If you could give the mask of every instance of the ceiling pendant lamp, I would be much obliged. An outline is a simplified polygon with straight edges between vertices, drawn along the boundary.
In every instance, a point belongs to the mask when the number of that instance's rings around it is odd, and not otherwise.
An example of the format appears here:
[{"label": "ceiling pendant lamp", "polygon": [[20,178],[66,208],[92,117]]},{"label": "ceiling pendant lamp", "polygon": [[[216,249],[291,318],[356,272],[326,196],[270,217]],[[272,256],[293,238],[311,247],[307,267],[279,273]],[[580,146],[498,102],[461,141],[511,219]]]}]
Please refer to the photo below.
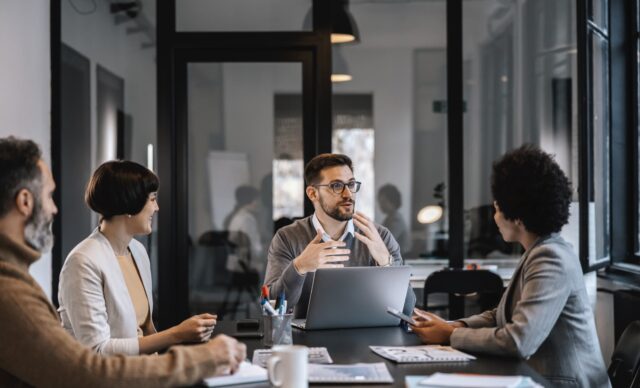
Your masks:
[{"label": "ceiling pendant lamp", "polygon": [[331,81],[334,83],[347,82],[353,80],[346,61],[339,47],[333,45],[332,50],[332,68]]},{"label": "ceiling pendant lamp", "polygon": [[[331,44],[337,44],[351,42],[360,42],[360,34],[355,20],[349,11],[349,4],[348,0],[333,0],[331,7]],[[310,9],[305,16],[303,23],[303,30],[312,30],[312,9]]]},{"label": "ceiling pendant lamp", "polygon": [[355,20],[349,11],[349,0],[334,0],[331,9],[331,23],[332,27],[331,32],[331,43],[335,44],[351,42],[360,42],[360,34]]}]

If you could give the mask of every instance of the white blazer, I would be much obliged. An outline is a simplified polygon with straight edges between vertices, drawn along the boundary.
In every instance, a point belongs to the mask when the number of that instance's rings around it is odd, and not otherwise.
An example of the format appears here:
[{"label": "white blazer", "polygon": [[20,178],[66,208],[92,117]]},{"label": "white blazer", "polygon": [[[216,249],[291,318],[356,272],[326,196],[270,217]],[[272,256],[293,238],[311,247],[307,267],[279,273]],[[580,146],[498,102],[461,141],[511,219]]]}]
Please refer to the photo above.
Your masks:
[{"label": "white blazer", "polygon": [[[97,228],[91,235],[77,245],[69,254],[61,271],[59,285],[59,310],[63,327],[72,335],[83,344],[102,354],[116,354],[139,355],[136,313],[117,258],[107,238]],[[153,311],[152,282],[149,257],[143,245],[132,238],[129,248],[137,266],[145,289],[151,313]]]}]

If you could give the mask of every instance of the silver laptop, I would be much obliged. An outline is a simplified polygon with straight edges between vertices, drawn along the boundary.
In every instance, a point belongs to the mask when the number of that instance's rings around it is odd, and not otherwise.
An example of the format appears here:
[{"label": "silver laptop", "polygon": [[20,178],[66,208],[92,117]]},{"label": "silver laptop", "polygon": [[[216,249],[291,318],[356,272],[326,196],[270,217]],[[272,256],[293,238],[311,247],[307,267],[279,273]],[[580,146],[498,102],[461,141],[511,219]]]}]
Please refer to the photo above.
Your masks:
[{"label": "silver laptop", "polygon": [[405,266],[396,267],[351,267],[331,269],[320,269],[315,272],[307,313],[306,320],[294,320],[292,326],[306,330],[361,327],[394,326],[399,325],[399,319],[387,313],[387,306],[402,311],[407,293],[411,271],[411,267]]}]

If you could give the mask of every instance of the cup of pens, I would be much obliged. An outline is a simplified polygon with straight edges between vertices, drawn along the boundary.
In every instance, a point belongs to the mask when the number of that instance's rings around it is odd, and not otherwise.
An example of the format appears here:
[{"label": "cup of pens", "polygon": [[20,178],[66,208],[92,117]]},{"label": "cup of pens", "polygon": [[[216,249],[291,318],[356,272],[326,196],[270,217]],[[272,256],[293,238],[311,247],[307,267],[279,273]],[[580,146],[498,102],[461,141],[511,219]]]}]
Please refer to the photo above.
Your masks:
[{"label": "cup of pens", "polygon": [[284,293],[281,293],[275,301],[274,305],[269,301],[268,297],[269,293],[265,285],[262,290],[262,296],[261,303],[263,315],[263,341],[265,346],[282,345],[289,345],[293,343],[292,338],[292,329],[291,324],[294,315],[287,312],[287,301]]},{"label": "cup of pens", "polygon": [[275,316],[267,315],[263,316],[263,327],[264,332],[263,341],[265,346],[284,345],[290,345],[293,343],[292,338],[292,327],[291,325],[293,314],[285,314],[281,315],[273,315]]}]

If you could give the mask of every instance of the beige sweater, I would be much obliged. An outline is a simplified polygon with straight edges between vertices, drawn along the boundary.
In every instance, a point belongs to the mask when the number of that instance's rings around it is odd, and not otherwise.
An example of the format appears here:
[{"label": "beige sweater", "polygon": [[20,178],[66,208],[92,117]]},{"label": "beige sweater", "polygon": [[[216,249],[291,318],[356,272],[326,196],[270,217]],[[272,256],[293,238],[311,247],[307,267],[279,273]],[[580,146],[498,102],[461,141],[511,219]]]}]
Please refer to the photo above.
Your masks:
[{"label": "beige sweater", "polygon": [[81,345],[63,329],[56,311],[34,279],[28,273],[28,266],[39,258],[40,254],[23,244],[17,243],[0,234],[0,386],[93,387],[134,387],[191,385],[226,368],[226,363],[220,362],[220,356],[205,345],[172,347],[166,354],[134,357],[120,356],[104,357]]}]

